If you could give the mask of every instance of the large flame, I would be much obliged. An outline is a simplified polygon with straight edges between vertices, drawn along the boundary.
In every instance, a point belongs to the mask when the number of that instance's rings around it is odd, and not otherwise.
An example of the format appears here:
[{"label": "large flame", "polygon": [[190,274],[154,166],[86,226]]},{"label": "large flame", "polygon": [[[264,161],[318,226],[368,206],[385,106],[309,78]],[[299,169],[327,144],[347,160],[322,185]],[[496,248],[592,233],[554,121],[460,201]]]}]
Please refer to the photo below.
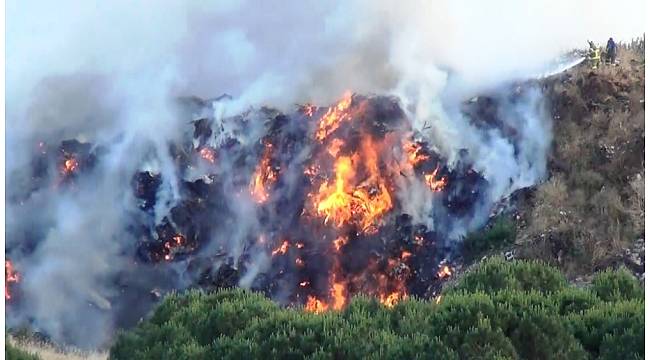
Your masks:
[{"label": "large flame", "polygon": [[[315,197],[314,204],[318,215],[324,218],[325,223],[333,223],[337,228],[346,223],[352,223],[358,225],[362,231],[370,231],[379,221],[382,215],[392,208],[392,199],[386,181],[380,172],[378,164],[377,146],[370,137],[366,137],[363,141],[360,154],[356,154],[352,156],[339,156],[334,165],[335,181],[331,183],[325,182],[321,184]],[[366,178],[361,182],[357,183],[358,168],[365,170]]]},{"label": "large flame", "polygon": [[[322,141],[339,128],[341,121],[346,121],[351,119],[349,112],[352,102],[352,92],[346,92],[343,99],[334,106],[330,107],[324,115],[320,118],[315,136],[317,140]],[[313,109],[311,113],[313,114]]]},{"label": "large flame", "polygon": [[328,310],[329,308],[328,304],[327,303],[320,300],[315,297],[310,295],[309,297],[308,295],[307,301],[305,305],[305,310],[309,312],[312,312],[317,314],[322,313]]},{"label": "large flame", "polygon": [[269,197],[269,187],[277,180],[278,176],[277,171],[272,166],[271,161],[271,157],[273,153],[273,144],[266,142],[261,161],[257,167],[250,184],[250,192],[253,199],[258,203],[265,203]]}]

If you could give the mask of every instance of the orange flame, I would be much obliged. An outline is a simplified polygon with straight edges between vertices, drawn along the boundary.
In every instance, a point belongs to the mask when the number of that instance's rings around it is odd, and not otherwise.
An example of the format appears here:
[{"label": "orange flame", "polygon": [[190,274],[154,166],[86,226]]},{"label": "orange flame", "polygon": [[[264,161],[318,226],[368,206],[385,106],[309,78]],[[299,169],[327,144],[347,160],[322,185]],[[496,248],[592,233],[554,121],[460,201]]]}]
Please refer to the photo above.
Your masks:
[{"label": "orange flame", "polygon": [[[362,151],[363,157],[356,155],[352,157],[346,156],[339,157],[335,162],[334,169],[336,179],[334,183],[330,184],[326,182],[322,183],[316,195],[315,206],[318,215],[324,217],[326,224],[332,221],[337,228],[346,223],[356,223],[366,232],[385,213],[392,208],[392,199],[384,179],[380,174],[376,149],[371,139],[368,137],[363,140]],[[357,185],[353,184],[357,173],[354,163],[359,163],[361,159],[365,160],[364,166],[369,175],[363,183]]]},{"label": "orange flame", "polygon": [[407,160],[409,164],[413,167],[415,167],[420,164],[420,163],[429,159],[429,156],[422,151],[422,144],[413,142],[406,140],[403,146],[403,149],[407,156]]},{"label": "orange flame", "polygon": [[173,236],[171,240],[167,241],[164,243],[164,247],[166,250],[166,252],[164,256],[164,259],[168,261],[173,259],[174,255],[174,250],[179,247],[183,246],[186,244],[186,240],[184,236],[180,234],[177,234]]},{"label": "orange flame", "polygon": [[336,180],[333,187],[325,183],[321,184],[319,191],[319,195],[325,195],[322,200],[317,200],[317,210],[319,214],[325,216],[325,224],[332,218],[339,227],[345,222],[350,220],[353,214],[350,210],[354,205],[355,199],[346,190],[347,184],[351,181],[354,176],[354,170],[352,164],[352,159],[349,157],[341,157],[336,162],[335,166]]},{"label": "orange flame", "polygon": [[62,175],[69,175],[76,171],[77,170],[79,166],[78,162],[75,157],[71,157],[64,160],[61,170]]},{"label": "orange flame", "polygon": [[345,305],[347,300],[346,293],[346,288],[344,282],[335,282],[333,278],[333,283],[330,291],[330,295],[332,299],[332,308],[335,310],[342,310]]},{"label": "orange flame", "polygon": [[437,168],[430,174],[425,174],[425,180],[430,189],[434,192],[438,192],[443,190],[446,185],[446,177],[443,177],[439,179],[437,177],[439,169],[439,167],[435,167]]},{"label": "orange flame", "polygon": [[288,250],[290,246],[290,245],[289,241],[285,240],[281,245],[272,251],[271,255],[274,256],[279,254],[281,255],[285,254]]},{"label": "orange flame", "polygon": [[386,296],[380,296],[380,302],[384,305],[390,308],[394,307],[397,303],[407,298],[407,296],[404,292],[400,291],[395,291]]},{"label": "orange flame", "polygon": [[377,274],[373,276],[377,282],[376,286],[377,292],[377,296],[382,304],[390,308],[394,306],[399,302],[408,298],[408,291],[406,285],[406,280],[410,272],[409,268],[405,262],[411,253],[404,251],[399,258],[388,259],[388,267],[387,271],[392,275],[390,277],[383,273],[376,273],[376,264],[369,267]]},{"label": "orange flame", "polygon": [[332,133],[337,130],[340,125],[340,122],[346,120],[350,120],[351,116],[348,112],[352,102],[352,93],[348,91],[344,94],[344,98],[335,105],[329,108],[325,115],[322,116],[319,121],[318,128],[315,135],[316,139],[322,142],[326,138]]},{"label": "orange flame", "polygon": [[317,108],[316,106],[309,104],[307,104],[303,106],[303,108],[304,114],[309,117],[312,117],[314,114]]},{"label": "orange flame", "polygon": [[340,251],[341,247],[345,245],[346,244],[348,240],[347,237],[342,236],[338,236],[333,242],[334,247],[337,252]]},{"label": "orange flame", "polygon": [[310,295],[309,297],[308,295],[307,301],[305,305],[305,309],[306,311],[318,314],[327,311],[329,307],[328,307],[327,303],[323,302],[315,297]]},{"label": "orange flame", "polygon": [[12,298],[10,291],[9,286],[11,283],[15,283],[19,282],[20,278],[19,274],[16,272],[10,260],[6,260],[5,263],[5,299],[8,300]]},{"label": "orange flame", "polygon": [[313,178],[318,172],[318,167],[317,165],[313,165],[308,167],[303,171],[303,173],[311,178]]},{"label": "orange flame", "polygon": [[327,148],[328,153],[333,157],[335,158],[340,151],[340,150],[344,143],[341,139],[336,138],[331,141],[331,142]]},{"label": "orange flame", "polygon": [[203,147],[199,152],[200,156],[205,160],[213,164],[216,162],[216,155],[214,150],[208,147]]},{"label": "orange flame", "polygon": [[270,143],[266,143],[262,159],[257,167],[250,185],[250,194],[257,203],[265,203],[268,199],[268,187],[277,180],[277,173],[271,165],[271,157],[273,149],[273,145]]},{"label": "orange flame", "polygon": [[452,271],[450,267],[446,265],[445,265],[441,267],[437,274],[440,279],[442,279],[448,277],[452,275]]}]

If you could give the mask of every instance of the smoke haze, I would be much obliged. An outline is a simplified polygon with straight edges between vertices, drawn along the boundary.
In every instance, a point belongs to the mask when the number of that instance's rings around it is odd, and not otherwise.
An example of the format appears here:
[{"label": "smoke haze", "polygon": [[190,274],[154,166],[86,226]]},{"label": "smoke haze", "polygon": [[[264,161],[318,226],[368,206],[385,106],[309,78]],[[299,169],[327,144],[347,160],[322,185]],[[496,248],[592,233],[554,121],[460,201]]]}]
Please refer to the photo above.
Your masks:
[{"label": "smoke haze", "polygon": [[[180,141],[189,130],[186,120],[181,120],[173,99],[181,95],[214,98],[227,92],[234,99],[214,104],[212,116],[222,123],[215,130],[215,141],[238,135],[245,146],[253,147],[264,134],[260,124],[242,130],[227,122],[227,116],[265,105],[285,110],[300,102],[328,105],[347,91],[398,96],[415,130],[451,162],[457,161],[458,150],[466,148],[476,167],[491,185],[485,202],[472,217],[461,219],[450,234],[460,235],[484,221],[490,206],[514,190],[537,183],[545,174],[546,154],[551,141],[550,123],[543,115],[541,95],[534,91],[524,94],[522,101],[502,109],[505,122],[520,131],[521,139],[515,146],[497,132],[478,131],[460,112],[459,103],[487,89],[496,89],[510,81],[523,79],[544,69],[546,64],[569,49],[585,47],[587,38],[604,43],[611,35],[618,41],[643,34],[643,1],[624,0],[613,5],[605,1],[411,1],[285,1],[280,4],[267,1],[138,1],[87,2],[67,0],[52,2],[30,0],[7,2],[6,59],[7,198],[19,198],[29,190],[25,173],[37,144],[75,138],[106,150],[103,162],[71,192],[56,193],[54,180],[24,201],[7,203],[7,254],[24,274],[21,288],[24,300],[18,313],[8,313],[8,324],[31,323],[57,340],[90,347],[107,343],[115,325],[114,312],[86,306],[89,301],[102,308],[117,291],[110,280],[122,268],[130,266],[129,250],[137,240],[126,228],[139,217],[131,191],[131,174],[142,169],[154,169],[163,179],[154,211],[157,224],[179,200],[179,177],[168,149],[169,141]],[[236,200],[234,179],[223,186],[230,191],[237,225],[223,230],[220,240],[203,251],[211,251],[222,245],[236,258],[243,252],[243,241],[261,227],[253,216],[254,203]],[[404,179],[398,194],[414,219],[435,229],[435,219],[426,216],[436,204],[423,184]],[[248,286],[256,273],[270,264],[260,254],[255,267],[241,282]],[[234,165],[226,160],[220,170],[227,174]],[[164,286],[169,280],[158,278],[151,282]],[[36,237],[42,239],[36,245],[25,239]]]}]

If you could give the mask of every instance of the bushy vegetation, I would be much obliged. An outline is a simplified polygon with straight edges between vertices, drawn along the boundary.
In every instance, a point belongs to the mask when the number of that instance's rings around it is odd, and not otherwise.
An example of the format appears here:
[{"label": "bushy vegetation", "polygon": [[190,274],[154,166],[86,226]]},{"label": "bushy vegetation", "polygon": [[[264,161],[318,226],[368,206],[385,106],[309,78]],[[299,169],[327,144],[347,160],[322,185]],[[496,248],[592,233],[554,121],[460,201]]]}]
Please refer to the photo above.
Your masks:
[{"label": "bushy vegetation", "polygon": [[500,249],[514,242],[516,237],[516,227],[513,221],[503,216],[497,219],[488,227],[482,230],[468,234],[464,240],[462,246],[463,253],[466,259],[470,260],[490,251]]},{"label": "bushy vegetation", "polygon": [[10,342],[8,338],[5,338],[5,359],[10,360],[40,360],[39,357],[34,354],[29,353],[16,347]]},{"label": "bushy vegetation", "polygon": [[537,188],[532,206],[526,217],[529,226],[518,234],[527,256],[544,259],[560,267],[571,276],[585,274],[610,265],[637,239],[644,236],[644,164],[644,93],[645,75],[642,56],[636,50],[640,43],[630,47],[621,46],[618,58],[621,62],[616,66],[603,65],[594,71],[588,66],[580,66],[546,81],[545,90],[554,124],[553,145],[549,160],[550,180]]},{"label": "bushy vegetation", "polygon": [[120,334],[110,353],[110,359],[303,359],[581,359],[641,359],[644,355],[644,307],[643,292],[634,278],[625,271],[609,271],[597,275],[591,288],[571,287],[558,270],[538,262],[515,261],[511,262],[490,258],[465,275],[454,287],[445,291],[440,302],[410,299],[388,309],[372,298],[356,297],[344,311],[312,314],[299,309],[283,308],[260,295],[242,290],[223,290],[213,293],[196,291],[168,296],[150,318],[131,331]]}]

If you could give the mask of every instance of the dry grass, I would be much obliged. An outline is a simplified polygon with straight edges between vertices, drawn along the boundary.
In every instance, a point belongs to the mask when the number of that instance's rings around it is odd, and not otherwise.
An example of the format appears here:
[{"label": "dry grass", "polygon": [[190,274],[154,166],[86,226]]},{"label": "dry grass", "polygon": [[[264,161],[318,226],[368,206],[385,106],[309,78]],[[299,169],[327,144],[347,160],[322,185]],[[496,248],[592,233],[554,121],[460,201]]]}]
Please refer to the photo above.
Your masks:
[{"label": "dry grass", "polygon": [[30,353],[36,354],[41,360],[104,360],[108,359],[108,352],[86,352],[75,349],[60,349],[48,344],[31,340],[19,340],[12,338],[8,340],[17,347]]},{"label": "dry grass", "polygon": [[630,183],[630,188],[632,192],[629,202],[629,210],[632,218],[632,222],[634,227],[634,231],[641,234],[644,230],[645,218],[644,192],[645,186],[644,174],[638,174],[634,178]]},{"label": "dry grass", "polygon": [[563,232],[571,228],[571,218],[570,220],[571,211],[568,207],[569,203],[569,196],[567,186],[564,180],[560,177],[555,176],[541,186],[536,190],[531,226],[532,230],[537,233],[541,233],[546,231],[559,232]]},{"label": "dry grass", "polygon": [[586,66],[571,70],[569,77],[551,80],[547,87],[555,122],[554,127],[554,146],[550,159],[551,178],[536,190],[535,201],[527,212],[529,226],[522,232],[520,241],[527,243],[528,256],[540,257],[562,267],[571,275],[584,274],[611,263],[639,236],[644,234],[644,115],[644,91],[645,77],[642,59],[637,51],[622,48],[620,52],[620,66],[602,66],[594,72]]}]

